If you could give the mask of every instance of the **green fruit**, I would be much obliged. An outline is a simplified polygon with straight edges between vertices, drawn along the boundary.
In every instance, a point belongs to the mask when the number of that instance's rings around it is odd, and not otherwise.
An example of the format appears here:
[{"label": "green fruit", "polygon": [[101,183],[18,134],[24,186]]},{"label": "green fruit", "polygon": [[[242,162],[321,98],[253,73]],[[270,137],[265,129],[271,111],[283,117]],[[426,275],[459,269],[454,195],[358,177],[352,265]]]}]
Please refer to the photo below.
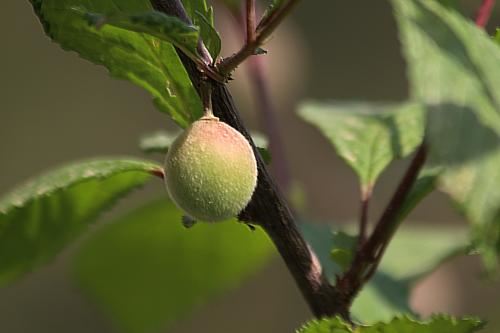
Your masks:
[{"label": "green fruit", "polygon": [[214,117],[203,117],[185,130],[174,142],[167,153],[165,165],[165,181],[168,192],[173,201],[192,218],[203,221],[220,221],[236,216],[249,202],[256,186],[257,178],[257,167],[255,157],[251,147],[247,140],[237,131],[228,125]]}]

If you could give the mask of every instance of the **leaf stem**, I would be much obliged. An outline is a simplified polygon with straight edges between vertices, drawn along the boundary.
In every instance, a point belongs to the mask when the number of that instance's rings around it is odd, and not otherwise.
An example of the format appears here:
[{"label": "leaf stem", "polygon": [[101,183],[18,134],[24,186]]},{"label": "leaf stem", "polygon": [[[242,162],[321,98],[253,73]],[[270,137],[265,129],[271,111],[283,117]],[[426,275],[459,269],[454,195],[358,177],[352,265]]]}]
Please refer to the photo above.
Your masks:
[{"label": "leaf stem", "polygon": [[477,12],[475,22],[478,27],[485,28],[488,22],[495,4],[495,0],[483,0]]},{"label": "leaf stem", "polygon": [[360,213],[359,227],[358,246],[359,249],[365,243],[367,236],[368,213],[369,209],[369,204],[371,199],[372,193],[372,185],[362,188],[361,192]]},{"label": "leaf stem", "polygon": [[270,15],[263,18],[256,28],[255,35],[253,39],[247,39],[247,41],[239,51],[231,56],[223,60],[217,67],[219,73],[223,76],[228,77],[234,69],[249,57],[256,54],[258,49],[273,32],[276,28],[299,2],[301,0],[289,0]]},{"label": "leaf stem", "polygon": [[400,215],[401,209],[417,178],[427,158],[427,148],[424,142],[418,149],[412,161],[389,203],[379,220],[372,234],[363,246],[358,250],[350,268],[339,280],[339,285],[343,286],[348,299],[352,300],[362,287],[373,275],[376,271],[385,250],[401,222]]},{"label": "leaf stem", "polygon": [[149,171],[150,174],[161,179],[164,179],[165,177],[165,173],[163,168],[154,168]]}]

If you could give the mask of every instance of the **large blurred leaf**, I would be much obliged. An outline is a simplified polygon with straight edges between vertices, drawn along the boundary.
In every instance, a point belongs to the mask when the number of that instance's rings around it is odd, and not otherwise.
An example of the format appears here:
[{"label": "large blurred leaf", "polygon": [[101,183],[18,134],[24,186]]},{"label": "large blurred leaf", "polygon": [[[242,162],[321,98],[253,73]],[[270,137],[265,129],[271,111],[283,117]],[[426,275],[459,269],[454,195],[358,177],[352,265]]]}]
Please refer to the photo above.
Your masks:
[{"label": "large blurred leaf", "polygon": [[200,100],[175,50],[171,44],[149,35],[133,32],[110,26],[106,26],[98,30],[88,24],[85,13],[98,13],[111,16],[116,15],[128,15],[142,13],[153,10],[149,1],[143,0],[124,0],[120,1],[110,0],[30,0],[47,34],[65,49],[78,52],[82,57],[95,63],[106,66],[113,77],[128,80],[142,87],[152,94],[155,103],[160,110],[167,113],[180,125],[184,127],[202,115],[202,108]]},{"label": "large blurred leaf", "polygon": [[99,213],[110,206],[119,198],[131,190],[141,185],[150,178],[150,172],[159,169],[157,165],[147,161],[128,159],[103,159],[75,163],[37,177],[0,199],[0,285],[7,283],[24,273],[33,269],[51,259],[68,243],[78,236]]},{"label": "large blurred leaf", "polygon": [[393,0],[406,58],[408,62],[410,84],[413,97],[423,103],[429,105],[428,120],[428,140],[430,148],[430,161],[432,165],[445,166],[439,179],[438,187],[453,198],[457,205],[472,224],[473,228],[473,238],[477,247],[483,255],[487,267],[491,269],[497,264],[497,252],[499,248],[500,230],[500,49],[487,34],[455,11],[447,9],[435,1],[404,0]]},{"label": "large blurred leaf", "polygon": [[334,146],[338,154],[357,174],[363,189],[371,189],[379,176],[392,160],[407,156],[421,143],[424,130],[424,118],[422,108],[415,104],[381,104],[357,102],[341,102],[325,104],[310,102],[302,105],[299,113],[302,118],[319,128]]},{"label": "large blurred leaf", "polygon": [[401,317],[395,318],[386,323],[377,323],[372,326],[364,326],[353,328],[349,324],[338,318],[315,320],[308,323],[296,333],[471,333],[479,331],[484,327],[484,323],[475,318],[465,318],[459,319],[448,316],[441,316],[434,316],[428,321],[422,322],[406,317]]},{"label": "large blurred leaf", "polygon": [[[380,268],[372,280],[363,289],[355,301],[351,309],[352,315],[358,320],[364,323],[371,323],[382,320],[388,320],[397,314],[412,313],[408,302],[411,288],[416,280],[433,271],[440,263],[454,255],[465,254],[468,248],[466,233],[459,229],[419,228],[407,228],[400,229],[386,251],[381,263]],[[357,243],[356,238],[339,231],[332,231],[328,225],[302,224],[302,230],[304,235],[316,252],[326,274],[332,282],[335,282],[335,276],[341,274],[343,270],[342,263],[336,262],[336,256],[330,256],[340,249],[344,253],[352,251]]]},{"label": "large blurred leaf", "polygon": [[134,333],[153,332],[170,327],[172,323],[212,297],[239,285],[241,281],[259,269],[270,257],[272,247],[264,233],[259,230],[253,232],[246,226],[233,220],[220,223],[200,223],[187,230],[181,224],[181,212],[165,198],[137,210],[98,231],[82,248],[77,257],[75,271],[79,284],[115,321],[124,331]]}]

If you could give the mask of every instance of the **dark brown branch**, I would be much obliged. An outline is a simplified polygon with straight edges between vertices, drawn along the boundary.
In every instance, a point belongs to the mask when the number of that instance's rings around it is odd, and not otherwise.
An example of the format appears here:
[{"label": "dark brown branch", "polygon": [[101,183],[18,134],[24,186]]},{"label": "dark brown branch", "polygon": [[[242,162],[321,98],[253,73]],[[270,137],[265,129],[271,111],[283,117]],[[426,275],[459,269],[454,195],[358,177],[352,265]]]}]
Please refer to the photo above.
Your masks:
[{"label": "dark brown branch", "polygon": [[338,284],[346,294],[345,297],[352,300],[360,290],[364,284],[370,279],[375,272],[386,248],[398,227],[401,221],[400,216],[400,211],[418,176],[427,158],[427,149],[425,144],[422,144],[417,151],[401,182],[397,188],[387,207],[378,222],[373,233],[367,241],[357,253],[349,270],[339,279]]},{"label": "dark brown branch", "polygon": [[222,61],[217,67],[221,75],[225,76],[229,76],[233,70],[249,57],[256,54],[257,50],[274,31],[276,28],[299,2],[301,0],[289,0],[270,15],[261,20],[256,29],[255,36],[252,40],[248,40],[242,48],[238,52]]},{"label": "dark brown branch", "polygon": [[[321,265],[312,251],[299,232],[289,209],[268,173],[263,161],[240,118],[231,96],[226,86],[219,82],[211,81],[213,86],[212,95],[213,110],[215,115],[242,133],[252,145],[257,159],[259,174],[257,188],[250,203],[240,216],[242,220],[260,225],[269,235],[285,262],[315,316],[319,317],[330,316],[338,314],[348,317],[347,309],[339,298],[336,289],[332,287],[322,273]],[[163,12],[168,15],[176,16],[188,22],[187,16],[180,0],[151,0],[154,8]],[[202,75],[194,63],[183,54],[178,53],[194,85],[199,92]]]},{"label": "dark brown branch", "polygon": [[483,0],[481,5],[476,15],[476,19],[475,21],[477,26],[483,28],[487,25],[488,22],[495,4],[495,0]]}]

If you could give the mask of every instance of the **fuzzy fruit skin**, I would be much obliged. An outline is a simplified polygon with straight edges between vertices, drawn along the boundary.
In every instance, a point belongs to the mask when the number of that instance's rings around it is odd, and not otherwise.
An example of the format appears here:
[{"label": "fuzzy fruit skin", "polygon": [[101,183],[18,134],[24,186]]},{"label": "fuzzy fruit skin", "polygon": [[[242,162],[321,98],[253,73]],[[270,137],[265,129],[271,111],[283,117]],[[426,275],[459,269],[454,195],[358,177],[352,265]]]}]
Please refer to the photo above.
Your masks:
[{"label": "fuzzy fruit skin", "polygon": [[257,166],[254,154],[248,141],[236,130],[216,118],[204,117],[194,123],[189,127],[174,141],[167,154],[165,164],[165,181],[168,193],[177,206],[183,210],[194,219],[212,222],[224,220],[235,216],[248,204],[255,189],[257,181]]}]

